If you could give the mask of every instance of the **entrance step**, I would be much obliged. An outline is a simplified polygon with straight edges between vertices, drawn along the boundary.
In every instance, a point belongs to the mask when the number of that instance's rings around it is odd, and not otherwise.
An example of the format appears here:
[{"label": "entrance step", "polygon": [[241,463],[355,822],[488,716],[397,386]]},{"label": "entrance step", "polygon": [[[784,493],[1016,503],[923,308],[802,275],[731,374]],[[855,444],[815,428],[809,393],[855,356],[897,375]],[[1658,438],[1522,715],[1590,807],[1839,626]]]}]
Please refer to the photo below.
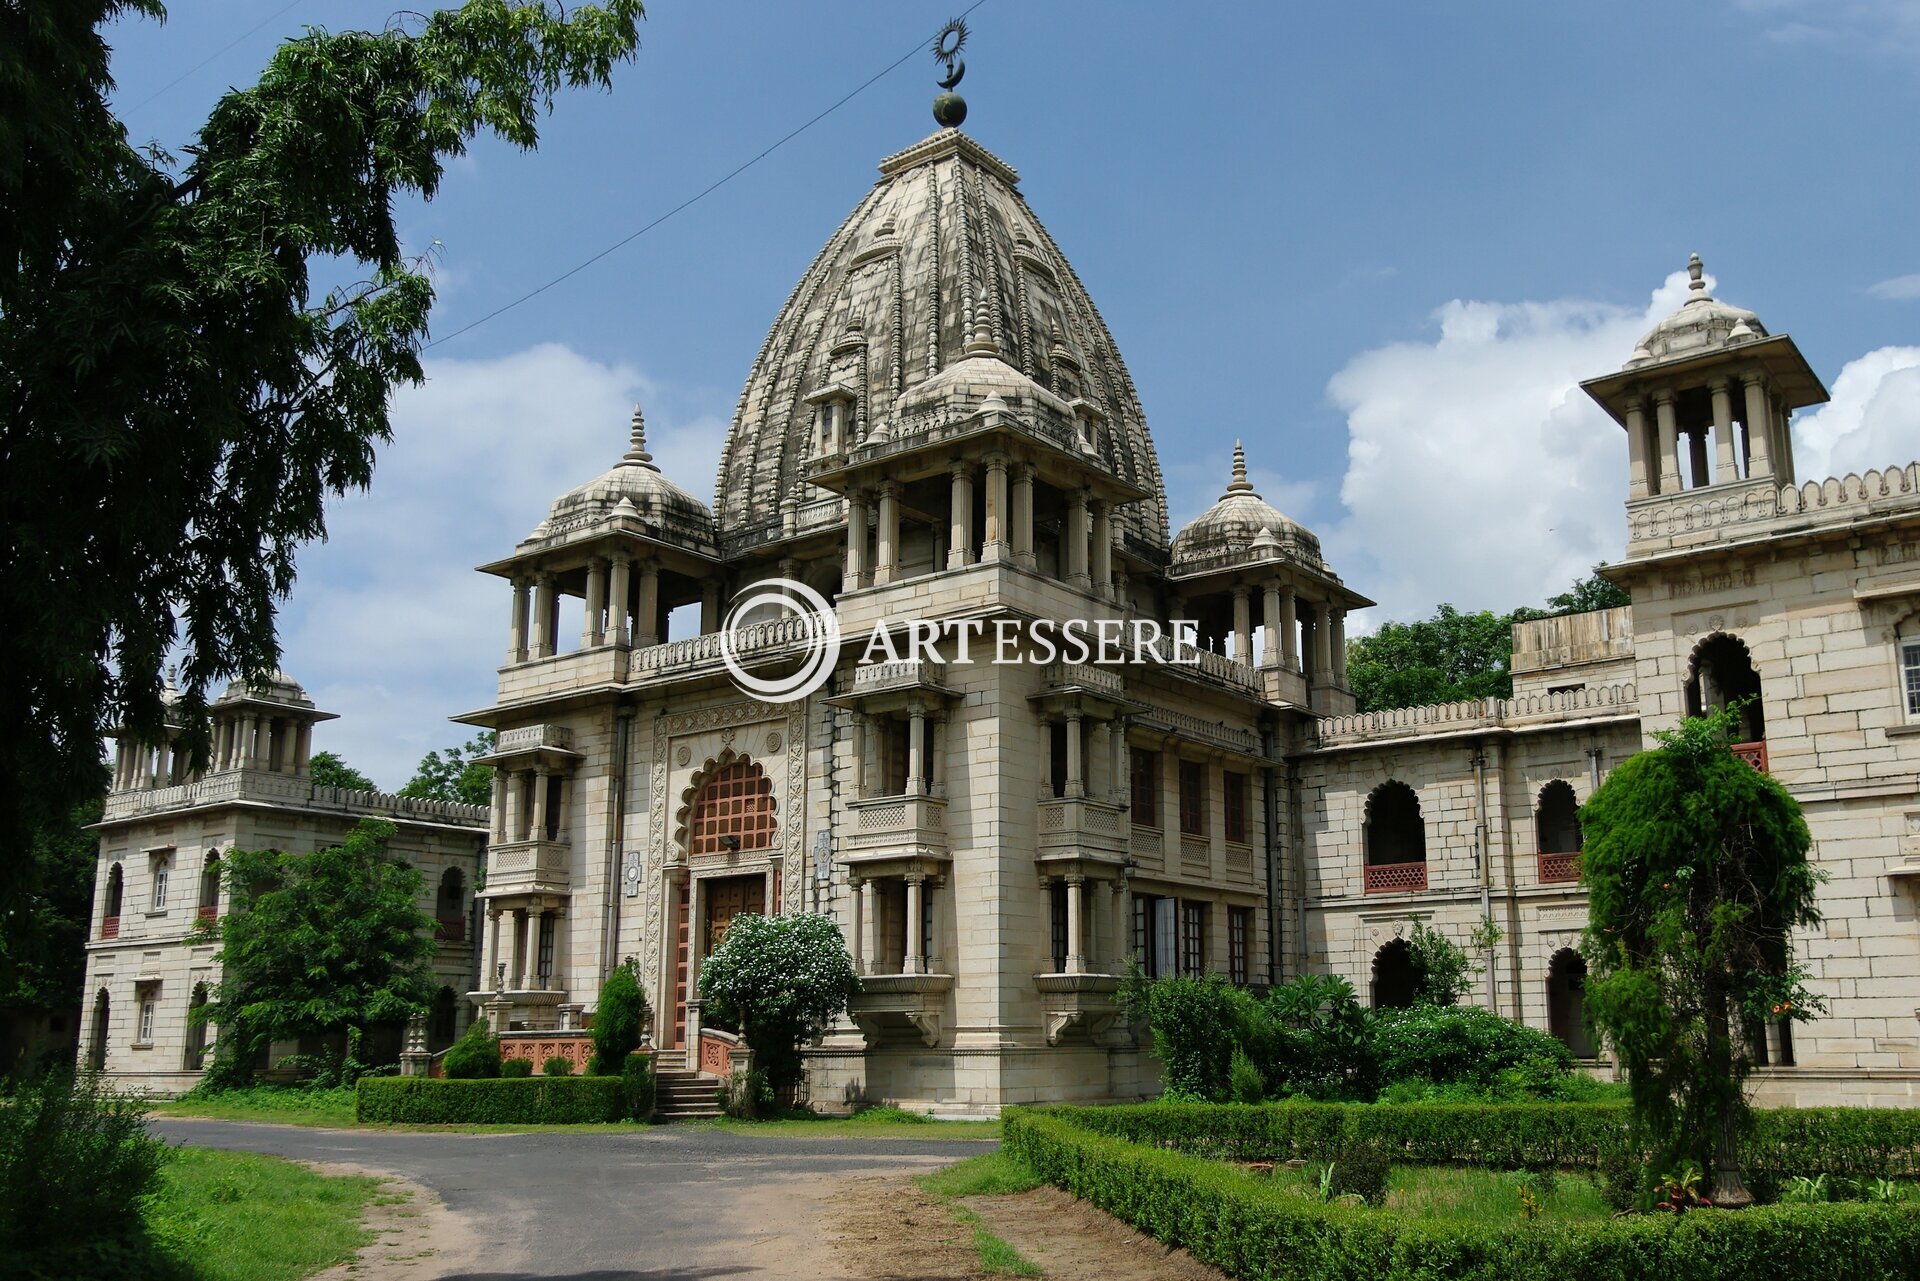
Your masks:
[{"label": "entrance step", "polygon": [[723,1114],[717,1103],[718,1078],[682,1070],[659,1070],[655,1076],[656,1090],[655,1115],[663,1120],[715,1118]]}]

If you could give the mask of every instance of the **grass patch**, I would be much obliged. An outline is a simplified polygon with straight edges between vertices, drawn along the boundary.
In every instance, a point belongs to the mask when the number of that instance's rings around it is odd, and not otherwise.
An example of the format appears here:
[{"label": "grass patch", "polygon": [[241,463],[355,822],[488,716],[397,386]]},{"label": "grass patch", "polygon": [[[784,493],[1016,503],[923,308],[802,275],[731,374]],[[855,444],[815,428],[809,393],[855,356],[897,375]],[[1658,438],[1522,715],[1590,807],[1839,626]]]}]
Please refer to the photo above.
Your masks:
[{"label": "grass patch", "polygon": [[759,1120],[717,1119],[706,1124],[736,1133],[811,1138],[891,1138],[929,1140],[998,1140],[1002,1134],[999,1120],[945,1121],[894,1107],[873,1107],[847,1117],[816,1116],[804,1113],[789,1113],[777,1118]]},{"label": "grass patch", "polygon": [[156,1115],[346,1128],[354,1125],[355,1092],[350,1086],[336,1089],[314,1089],[268,1086],[256,1086],[213,1093],[193,1093],[178,1099],[152,1102],[149,1108]]},{"label": "grass patch", "polygon": [[156,1244],[197,1281],[293,1281],[350,1258],[373,1237],[360,1224],[362,1211],[382,1181],[367,1176],[323,1176],[293,1162],[257,1154],[184,1147],[174,1149],[148,1212],[148,1225]]},{"label": "grass patch", "polygon": [[1021,1160],[1000,1149],[966,1159],[917,1177],[915,1182],[931,1195],[945,1199],[960,1197],[1006,1195],[1023,1192],[1042,1185],[1043,1181]]},{"label": "grass patch", "polygon": [[[1522,1171],[1504,1173],[1473,1168],[1395,1165],[1390,1171],[1384,1208],[1419,1217],[1500,1226],[1524,1221],[1521,1188],[1529,1185],[1535,1193],[1542,1221],[1576,1222],[1609,1219],[1612,1213],[1598,1186],[1584,1173],[1561,1173],[1553,1178],[1543,1196],[1539,1182]],[[1311,1162],[1300,1168],[1278,1167],[1272,1176],[1277,1186],[1305,1197],[1318,1200],[1321,1165]]]},{"label": "grass patch", "polygon": [[951,1207],[962,1221],[972,1227],[973,1246],[981,1261],[983,1271],[990,1275],[1007,1275],[1032,1277],[1044,1275],[1043,1270],[1020,1254],[1013,1246],[987,1228],[973,1212],[960,1207]]}]

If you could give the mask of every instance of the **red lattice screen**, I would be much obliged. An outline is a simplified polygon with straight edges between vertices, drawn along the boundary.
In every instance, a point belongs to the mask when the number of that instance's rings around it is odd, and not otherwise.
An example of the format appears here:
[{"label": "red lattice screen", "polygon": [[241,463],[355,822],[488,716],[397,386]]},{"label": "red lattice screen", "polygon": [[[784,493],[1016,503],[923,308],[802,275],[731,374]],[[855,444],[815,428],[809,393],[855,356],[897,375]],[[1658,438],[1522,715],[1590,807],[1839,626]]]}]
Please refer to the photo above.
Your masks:
[{"label": "red lattice screen", "polygon": [[690,855],[720,853],[725,850],[724,837],[737,836],[740,850],[763,850],[772,847],[776,827],[771,785],[758,763],[742,759],[719,770],[702,786],[695,803],[688,833]]},{"label": "red lattice screen", "polygon": [[1543,852],[1538,852],[1538,879],[1543,883],[1577,881],[1579,876],[1580,852]]},{"label": "red lattice screen", "polygon": [[100,938],[105,939],[113,939],[119,937],[120,918],[117,914],[103,918]]},{"label": "red lattice screen", "polygon": [[1364,893],[1377,893],[1423,891],[1428,888],[1427,865],[1425,861],[1402,863],[1369,865],[1364,868]]},{"label": "red lattice screen", "polygon": [[1768,772],[1768,763],[1767,748],[1765,740],[1731,745],[1731,750],[1734,755],[1747,763],[1760,772]]}]

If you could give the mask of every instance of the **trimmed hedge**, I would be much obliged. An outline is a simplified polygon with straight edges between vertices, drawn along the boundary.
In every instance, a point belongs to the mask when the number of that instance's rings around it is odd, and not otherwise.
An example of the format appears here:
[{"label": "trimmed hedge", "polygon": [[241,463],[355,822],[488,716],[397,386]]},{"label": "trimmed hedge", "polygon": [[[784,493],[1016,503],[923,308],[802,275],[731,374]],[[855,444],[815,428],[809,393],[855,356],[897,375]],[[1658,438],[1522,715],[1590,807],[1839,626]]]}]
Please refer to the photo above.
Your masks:
[{"label": "trimmed hedge", "polygon": [[[1276,1104],[1256,1106],[1173,1103],[1095,1108],[1059,1108],[1051,1113],[1081,1128],[1134,1143],[1233,1161],[1316,1159],[1351,1139],[1383,1143],[1397,1161],[1410,1164],[1483,1166],[1502,1170],[1548,1166],[1598,1168],[1607,1152],[1628,1144],[1629,1112],[1625,1104]],[[1824,1174],[1849,1178],[1920,1177],[1920,1109],[1819,1108],[1758,1110],[1741,1158],[1747,1176],[1776,1179]]]},{"label": "trimmed hedge", "polygon": [[444,1080],[420,1077],[363,1077],[357,1085],[355,1115],[357,1121],[420,1124],[552,1124],[618,1121],[628,1116],[626,1097],[619,1077],[536,1077]]},{"label": "trimmed hedge", "polygon": [[1048,1112],[1009,1109],[1004,1116],[1004,1147],[1047,1180],[1163,1241],[1246,1281],[1643,1281],[1726,1281],[1748,1277],[1779,1281],[1827,1281],[1843,1268],[1850,1281],[1906,1281],[1920,1274],[1920,1208],[1861,1204],[1761,1207],[1745,1211],[1640,1216],[1591,1222],[1490,1225],[1451,1223],[1309,1200],[1237,1168],[1187,1154],[1133,1143],[1082,1126],[1087,1110]]}]

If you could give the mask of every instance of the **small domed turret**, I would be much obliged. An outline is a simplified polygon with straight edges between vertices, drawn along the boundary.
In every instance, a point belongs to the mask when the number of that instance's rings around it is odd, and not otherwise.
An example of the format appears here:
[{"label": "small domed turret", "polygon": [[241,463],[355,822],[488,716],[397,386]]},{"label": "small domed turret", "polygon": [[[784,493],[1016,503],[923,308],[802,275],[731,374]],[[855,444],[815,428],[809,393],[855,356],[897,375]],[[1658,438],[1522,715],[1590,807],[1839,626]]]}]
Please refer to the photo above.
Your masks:
[{"label": "small domed turret", "polygon": [[1244,447],[1236,440],[1231,480],[1220,500],[1178,533],[1172,542],[1171,567],[1175,572],[1234,554],[1243,555],[1256,547],[1318,569],[1324,568],[1318,537],[1261,499],[1249,480]]}]

